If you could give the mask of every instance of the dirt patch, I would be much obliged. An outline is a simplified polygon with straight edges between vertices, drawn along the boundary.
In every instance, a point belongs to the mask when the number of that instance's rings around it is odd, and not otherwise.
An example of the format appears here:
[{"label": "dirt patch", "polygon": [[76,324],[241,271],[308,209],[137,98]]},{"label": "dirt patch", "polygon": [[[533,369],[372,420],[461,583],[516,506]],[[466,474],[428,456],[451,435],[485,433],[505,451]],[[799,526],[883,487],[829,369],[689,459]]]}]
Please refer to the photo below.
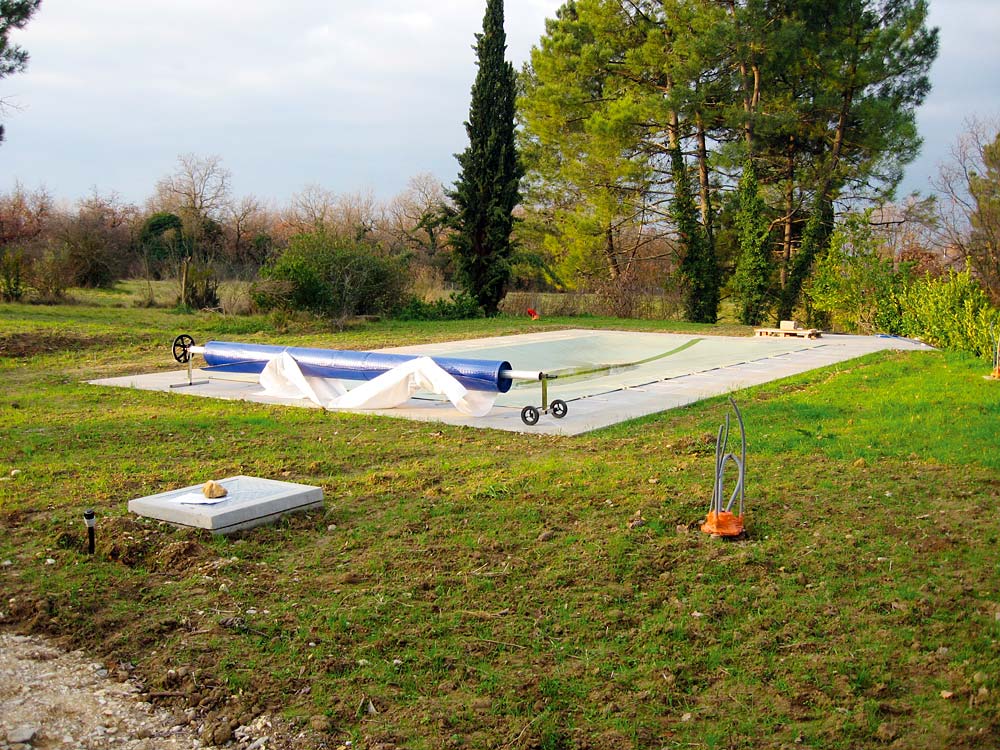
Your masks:
[{"label": "dirt patch", "polygon": [[25,358],[43,354],[50,354],[70,350],[77,350],[109,345],[113,342],[112,336],[90,336],[67,334],[59,334],[32,332],[8,334],[0,337],[0,357]]},{"label": "dirt patch", "polygon": [[64,652],[44,638],[0,633],[0,750],[24,746],[50,750],[65,748],[93,750],[115,747],[124,750],[208,749],[222,746],[260,750],[288,750],[296,748],[328,746],[322,739],[296,731],[275,716],[251,713],[237,716],[235,711],[202,713],[194,709],[170,710],[149,701],[155,698],[133,674],[131,664],[121,663],[112,667],[88,660],[83,651]]},{"label": "dirt patch", "polygon": [[204,561],[211,553],[203,546],[197,542],[188,540],[171,542],[161,549],[155,556],[156,568],[166,572],[178,573],[191,570],[200,562]]}]

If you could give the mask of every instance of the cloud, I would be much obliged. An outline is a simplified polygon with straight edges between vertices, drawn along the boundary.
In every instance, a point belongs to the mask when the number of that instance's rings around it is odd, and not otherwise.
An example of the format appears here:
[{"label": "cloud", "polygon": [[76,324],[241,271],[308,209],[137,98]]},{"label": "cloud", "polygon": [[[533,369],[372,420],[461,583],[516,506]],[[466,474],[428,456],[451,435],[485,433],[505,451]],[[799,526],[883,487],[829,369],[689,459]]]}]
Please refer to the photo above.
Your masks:
[{"label": "cloud", "polygon": [[[27,73],[0,81],[0,96],[21,108],[4,115],[8,139],[0,148],[1,192],[17,178],[30,185],[45,182],[56,194],[78,198],[95,183],[141,201],[180,153],[220,154],[233,172],[236,186],[263,196],[286,196],[311,181],[345,192],[370,184],[379,194],[393,194],[415,173],[430,170],[448,182],[456,173],[453,154],[464,149],[469,93],[475,74],[473,37],[481,28],[485,0],[368,0],[363,4],[323,0],[45,0],[35,18],[14,38],[32,54]],[[941,25],[941,54],[931,73],[936,87],[918,114],[926,152],[909,179],[913,184],[926,182],[927,163],[945,155],[967,116],[1000,103],[1000,60],[993,51],[1000,29],[1000,4],[993,0],[936,0],[931,3],[931,23]],[[508,57],[518,69],[563,0],[505,0]]]}]

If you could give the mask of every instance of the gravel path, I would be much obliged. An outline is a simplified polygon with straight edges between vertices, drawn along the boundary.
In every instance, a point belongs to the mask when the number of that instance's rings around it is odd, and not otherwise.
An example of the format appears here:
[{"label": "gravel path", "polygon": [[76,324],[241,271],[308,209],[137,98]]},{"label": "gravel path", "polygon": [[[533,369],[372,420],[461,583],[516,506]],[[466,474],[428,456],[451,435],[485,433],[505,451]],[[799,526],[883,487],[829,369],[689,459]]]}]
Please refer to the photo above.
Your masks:
[{"label": "gravel path", "polygon": [[[81,650],[67,653],[38,637],[0,633],[0,750],[50,750],[58,748],[89,750],[207,750],[214,746],[203,741],[199,732],[204,733],[193,710],[174,714],[142,700],[140,687],[132,681],[120,682],[110,678],[102,665],[87,660]],[[230,726],[231,747],[240,747],[246,750],[270,750],[273,746],[269,741],[270,722],[262,715],[247,726]]]}]

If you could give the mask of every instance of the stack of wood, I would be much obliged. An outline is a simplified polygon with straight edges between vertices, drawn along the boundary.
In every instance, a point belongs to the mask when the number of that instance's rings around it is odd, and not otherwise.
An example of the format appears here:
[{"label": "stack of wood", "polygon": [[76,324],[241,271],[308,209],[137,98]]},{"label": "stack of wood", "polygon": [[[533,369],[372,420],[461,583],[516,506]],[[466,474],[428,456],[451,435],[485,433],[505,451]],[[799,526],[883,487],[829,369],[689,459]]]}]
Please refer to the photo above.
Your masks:
[{"label": "stack of wood", "polygon": [[821,330],[817,329],[808,329],[800,327],[796,321],[785,321],[780,321],[779,328],[761,328],[755,329],[755,335],[759,337],[764,336],[783,337],[803,337],[811,339],[821,337]]}]

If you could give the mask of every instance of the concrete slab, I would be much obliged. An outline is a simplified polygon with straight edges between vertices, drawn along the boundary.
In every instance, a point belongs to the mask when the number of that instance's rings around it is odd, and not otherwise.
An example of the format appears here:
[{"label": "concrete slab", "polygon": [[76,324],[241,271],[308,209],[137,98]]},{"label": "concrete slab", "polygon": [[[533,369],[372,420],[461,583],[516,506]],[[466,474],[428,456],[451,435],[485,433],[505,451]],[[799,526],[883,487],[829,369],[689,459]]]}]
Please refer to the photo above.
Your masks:
[{"label": "concrete slab", "polygon": [[[521,383],[499,398],[491,413],[480,419],[459,414],[451,404],[431,396],[414,398],[398,409],[362,412],[408,419],[530,433],[576,435],[706,398],[769,382],[881,350],[931,350],[926,345],[902,338],[828,335],[816,340],[709,336],[577,329],[386,349],[391,352],[508,360],[515,369],[548,371],[602,362],[636,363],[606,374],[549,381],[549,399],[560,398],[569,404],[568,414],[560,420],[544,414],[536,426],[528,427],[519,418],[522,406],[540,406],[540,384]],[[319,408],[309,401],[265,397],[256,381],[224,380],[217,374],[194,370],[193,379],[207,383],[173,388],[188,381],[186,370],[95,380],[92,384],[163,391],[187,395]]]},{"label": "concrete slab", "polygon": [[237,531],[276,522],[282,515],[323,506],[323,493],[320,487],[247,476],[235,476],[217,481],[229,491],[226,496],[218,500],[208,500],[202,493],[202,484],[130,500],[128,510],[142,516],[164,521],[181,526],[206,529],[215,534],[229,534]]}]

